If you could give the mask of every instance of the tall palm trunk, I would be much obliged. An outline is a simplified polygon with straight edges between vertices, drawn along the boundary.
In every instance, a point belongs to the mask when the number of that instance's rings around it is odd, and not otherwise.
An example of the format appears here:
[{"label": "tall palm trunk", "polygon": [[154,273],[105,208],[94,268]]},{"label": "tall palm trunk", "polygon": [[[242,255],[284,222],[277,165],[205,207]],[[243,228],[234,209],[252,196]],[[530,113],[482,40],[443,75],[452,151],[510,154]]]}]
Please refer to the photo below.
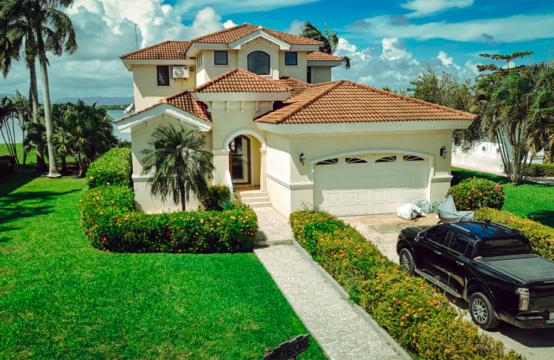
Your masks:
[{"label": "tall palm trunk", "polygon": [[180,184],[179,186],[180,194],[181,192],[181,197],[182,211],[185,211],[186,209],[186,199],[185,188],[184,184]]},{"label": "tall palm trunk", "polygon": [[47,139],[47,144],[49,164],[49,172],[47,176],[50,178],[62,177],[57,168],[57,161],[55,152],[51,141],[51,137],[53,133],[53,126],[51,112],[51,106],[48,75],[48,61],[45,52],[45,45],[42,36],[40,24],[37,24],[36,30],[39,60],[43,92],[44,108],[45,123]]},{"label": "tall palm trunk", "polygon": [[[32,109],[32,117],[33,123],[38,124],[38,109],[39,105],[38,98],[38,90],[37,77],[35,63],[35,59],[34,57],[31,59],[29,59],[28,64],[30,71],[30,96],[29,96]],[[37,160],[36,158],[36,170],[42,172],[46,171],[46,166],[44,158],[44,154],[37,146],[36,151]]]}]

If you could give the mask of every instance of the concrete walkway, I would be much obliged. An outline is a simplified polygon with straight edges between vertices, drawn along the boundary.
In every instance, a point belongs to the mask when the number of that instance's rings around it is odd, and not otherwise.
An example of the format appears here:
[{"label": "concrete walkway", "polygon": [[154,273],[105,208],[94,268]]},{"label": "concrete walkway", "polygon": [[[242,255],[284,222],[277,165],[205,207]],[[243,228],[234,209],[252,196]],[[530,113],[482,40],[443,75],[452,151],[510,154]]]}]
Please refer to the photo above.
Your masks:
[{"label": "concrete walkway", "polygon": [[[311,334],[330,359],[409,359],[410,357],[360,308],[352,305],[347,299],[347,295],[333,279],[311,260],[307,254],[293,246],[282,245],[256,248],[254,252],[273,278],[279,288]],[[292,232],[285,219],[272,208],[256,209],[260,229],[270,242],[275,234],[280,241],[287,237],[292,237]]]}]

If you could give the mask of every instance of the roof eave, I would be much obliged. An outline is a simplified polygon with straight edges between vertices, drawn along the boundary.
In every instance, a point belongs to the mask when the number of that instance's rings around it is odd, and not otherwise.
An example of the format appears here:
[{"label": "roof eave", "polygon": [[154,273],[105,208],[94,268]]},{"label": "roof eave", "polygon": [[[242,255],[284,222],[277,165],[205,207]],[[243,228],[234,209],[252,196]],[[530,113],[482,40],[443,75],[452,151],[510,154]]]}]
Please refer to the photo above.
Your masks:
[{"label": "roof eave", "polygon": [[290,90],[285,92],[197,92],[191,93],[192,97],[197,101],[207,102],[214,101],[284,101],[290,94]]},{"label": "roof eave", "polygon": [[243,45],[258,38],[262,38],[275,44],[278,45],[280,50],[290,50],[292,45],[289,43],[273,35],[262,29],[259,29],[229,44],[229,47],[234,50],[240,50]]},{"label": "roof eave", "polygon": [[311,60],[307,61],[307,66],[314,67],[334,67],[339,66],[341,65],[343,61],[318,61]]},{"label": "roof eave", "polygon": [[211,43],[193,42],[189,47],[186,52],[185,55],[189,57],[196,57],[201,51],[206,50],[230,50],[230,48],[228,44],[216,43]]}]

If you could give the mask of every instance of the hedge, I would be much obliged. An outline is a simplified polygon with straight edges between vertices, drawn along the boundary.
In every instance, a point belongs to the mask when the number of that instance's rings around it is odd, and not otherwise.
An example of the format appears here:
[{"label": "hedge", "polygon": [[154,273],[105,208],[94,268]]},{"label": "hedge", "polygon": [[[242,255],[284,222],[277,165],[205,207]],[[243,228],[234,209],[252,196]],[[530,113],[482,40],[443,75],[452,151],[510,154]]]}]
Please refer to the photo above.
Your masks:
[{"label": "hedge", "polygon": [[230,189],[226,186],[220,185],[217,185],[209,187],[208,192],[205,197],[200,199],[205,209],[209,211],[221,210],[221,203],[226,200],[230,200]]},{"label": "hedge", "polygon": [[103,155],[97,160],[91,164],[86,174],[86,180],[89,188],[93,188],[101,186],[131,186],[131,149],[127,148],[113,148]]},{"label": "hedge", "polygon": [[475,213],[476,219],[483,220],[492,220],[509,226],[522,232],[529,237],[533,252],[550,260],[554,260],[554,229],[535,221],[517,216],[508,212],[489,208],[484,208],[476,211]]},{"label": "hedge", "polygon": [[[158,214],[147,214],[136,211],[134,193],[130,186],[130,150],[118,148],[111,150],[90,166],[87,176],[88,182],[91,189],[87,190],[80,204],[83,231],[94,247],[110,252],[122,252],[205,253],[240,252],[249,250],[255,242],[257,231],[257,218],[253,210],[244,205],[237,205],[234,210],[222,211],[181,212]],[[215,187],[210,190],[210,194],[221,194],[221,189]]]},{"label": "hedge", "polygon": [[472,177],[463,180],[450,188],[446,195],[452,195],[457,209],[462,210],[475,210],[486,207],[501,209],[504,203],[506,196],[501,185],[487,179],[476,177]]},{"label": "hedge", "polygon": [[301,211],[291,214],[290,220],[295,238],[302,247],[341,284],[350,295],[351,300],[356,302],[363,308],[404,347],[424,359],[524,359],[512,350],[506,353],[503,344],[494,340],[488,335],[478,333],[478,328],[473,322],[459,321],[459,313],[454,307],[449,305],[447,297],[440,293],[423,279],[415,276],[407,276],[400,266],[390,261],[372,244],[353,228],[330,214],[319,212],[308,212]]},{"label": "hedge", "polygon": [[530,177],[554,177],[554,164],[531,164],[528,175]]}]

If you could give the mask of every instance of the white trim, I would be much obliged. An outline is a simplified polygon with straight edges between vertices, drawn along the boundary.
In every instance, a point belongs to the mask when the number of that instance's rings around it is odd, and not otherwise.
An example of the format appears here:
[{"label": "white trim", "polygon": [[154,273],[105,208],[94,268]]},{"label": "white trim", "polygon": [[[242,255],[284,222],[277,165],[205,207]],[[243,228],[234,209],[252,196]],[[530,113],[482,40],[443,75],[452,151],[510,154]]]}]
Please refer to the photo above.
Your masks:
[{"label": "white trim", "polygon": [[267,32],[262,29],[259,29],[229,44],[229,48],[236,50],[240,50],[244,44],[249,42],[258,38],[258,42],[260,37],[272,42],[277,45],[278,45],[280,50],[289,50],[292,45],[283,40]]},{"label": "white trim", "polygon": [[290,51],[294,51],[301,52],[305,51],[308,52],[318,51],[319,49],[319,45],[292,45],[290,49]]},{"label": "white trim", "polygon": [[[214,50],[213,53],[213,63],[212,65],[214,68],[219,67],[230,67],[229,51],[225,50]],[[215,61],[216,56],[215,55],[216,52],[226,52],[227,62],[226,64],[216,64]]]},{"label": "white trim", "polygon": [[147,175],[132,175],[132,178],[133,182],[146,182],[150,179],[154,177],[153,176]]},{"label": "white trim", "polygon": [[339,66],[341,65],[343,61],[307,61],[307,66],[312,67],[334,67]]},{"label": "white trim", "polygon": [[355,155],[374,154],[401,154],[414,155],[429,159],[429,163],[428,167],[429,173],[429,179],[427,187],[427,201],[430,201],[431,181],[434,174],[435,156],[434,154],[411,150],[396,148],[383,148],[379,149],[363,149],[340,152],[317,157],[309,160],[309,167],[308,176],[310,181],[314,182],[314,165],[318,162],[329,159]]},{"label": "white trim", "polygon": [[443,175],[441,176],[436,176],[431,178],[431,183],[448,182],[450,182],[453,178],[453,176],[451,175]]},{"label": "white trim", "polygon": [[160,60],[150,59],[146,60],[130,59],[122,59],[122,61],[126,67],[129,71],[133,71],[133,65],[189,65],[196,66],[196,61],[190,59],[186,60],[182,59],[178,60]]},{"label": "white trim", "polygon": [[205,43],[193,42],[187,50],[185,54],[186,56],[191,57],[195,57],[197,52],[199,52],[203,50],[217,50],[226,51],[230,50],[229,46],[227,44]]},{"label": "white trim", "polygon": [[290,95],[290,91],[285,91],[283,92],[262,93],[246,92],[232,92],[210,93],[200,93],[196,92],[191,94],[194,99],[198,101],[206,102],[213,101],[283,101]]},{"label": "white trim", "polygon": [[178,108],[166,103],[162,103],[152,108],[142,112],[136,113],[131,117],[120,122],[116,123],[118,129],[123,132],[128,132],[129,129],[146,122],[147,126],[149,121],[161,116],[169,116],[176,119],[190,124],[198,128],[199,131],[204,132],[211,131],[212,123],[198,117]]},{"label": "white trim", "polygon": [[284,135],[291,135],[308,134],[312,136],[316,134],[329,134],[333,135],[337,133],[354,133],[358,134],[363,133],[388,132],[399,133],[403,131],[411,132],[418,131],[467,129],[473,121],[467,120],[435,120],[431,121],[423,120],[414,120],[412,121],[367,122],[350,123],[304,124],[272,124],[257,122],[258,129]]},{"label": "white trim", "polygon": [[228,156],[230,151],[225,149],[221,149],[223,150],[212,150],[212,154],[215,156],[224,155]]},{"label": "white trim", "polygon": [[266,174],[267,178],[272,180],[284,187],[291,190],[298,190],[313,189],[313,181],[308,182],[296,183],[289,183],[289,182],[285,180],[280,178],[276,175],[266,171]]},{"label": "white trim", "polygon": [[267,149],[265,148],[260,148],[259,150],[262,155],[266,155],[267,153]]},{"label": "white trim", "polygon": [[234,131],[228,135],[225,139],[223,143],[223,149],[228,149],[229,147],[230,142],[235,138],[240,135],[250,135],[254,137],[261,142],[262,146],[261,149],[266,149],[266,141],[262,134],[255,130],[256,129],[246,128],[242,128]]}]

